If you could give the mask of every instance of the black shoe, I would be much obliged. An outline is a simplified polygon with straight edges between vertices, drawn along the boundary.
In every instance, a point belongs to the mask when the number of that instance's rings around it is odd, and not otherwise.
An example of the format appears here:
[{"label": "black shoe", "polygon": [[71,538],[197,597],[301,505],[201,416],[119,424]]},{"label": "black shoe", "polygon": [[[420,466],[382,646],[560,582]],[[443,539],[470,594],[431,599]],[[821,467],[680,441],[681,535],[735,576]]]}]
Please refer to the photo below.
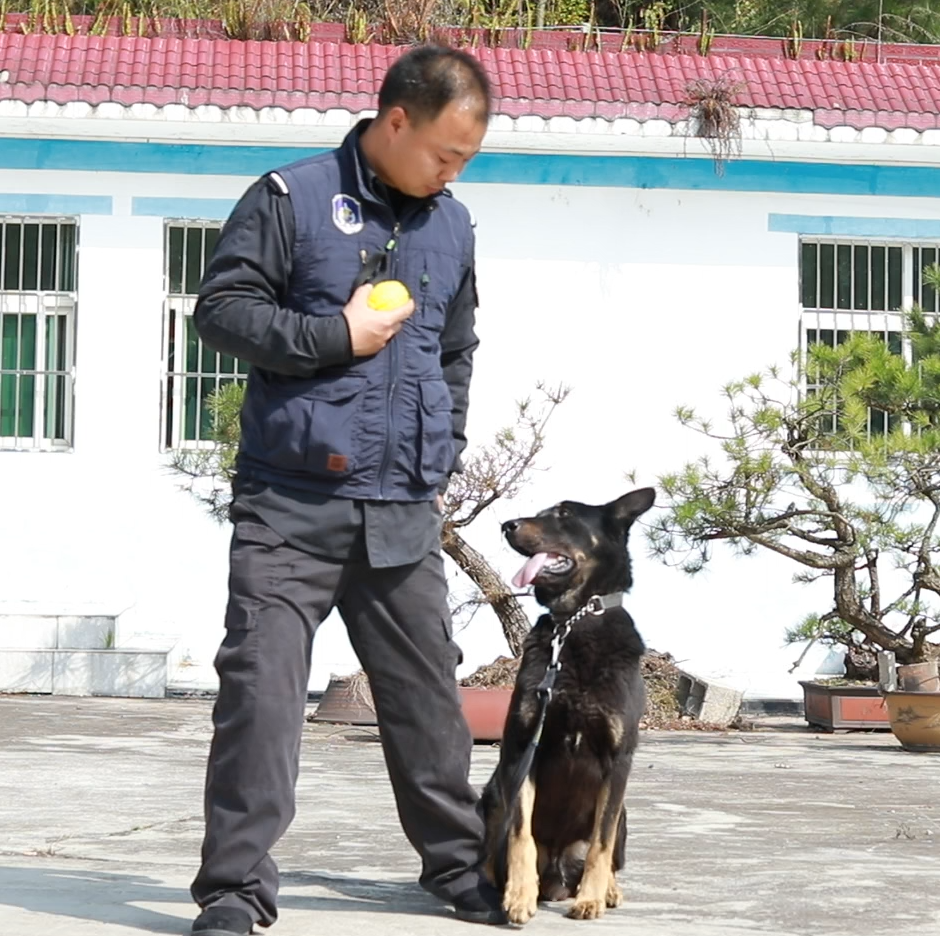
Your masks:
[{"label": "black shoe", "polygon": [[192,936],[249,936],[253,931],[253,921],[249,914],[245,911],[235,907],[225,906],[210,906],[201,913],[194,922],[191,930]]},{"label": "black shoe", "polygon": [[453,899],[456,917],[461,921],[500,926],[509,924],[508,918],[502,906],[500,895],[496,889],[485,880],[481,880],[476,887],[462,893]]}]

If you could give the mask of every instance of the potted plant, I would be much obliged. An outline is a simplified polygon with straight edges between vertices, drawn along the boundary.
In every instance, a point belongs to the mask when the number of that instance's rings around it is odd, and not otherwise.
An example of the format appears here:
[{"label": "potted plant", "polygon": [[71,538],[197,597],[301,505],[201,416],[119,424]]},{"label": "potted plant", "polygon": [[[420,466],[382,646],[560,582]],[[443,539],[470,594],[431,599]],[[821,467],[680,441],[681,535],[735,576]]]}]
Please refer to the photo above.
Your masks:
[{"label": "potted plant", "polygon": [[[497,433],[493,442],[476,450],[467,460],[464,470],[453,479],[444,504],[443,547],[475,588],[467,599],[455,602],[452,613],[465,627],[479,608],[490,606],[499,619],[509,652],[459,681],[458,690],[472,736],[480,742],[500,741],[524,642],[531,625],[515,593],[481,552],[468,542],[464,531],[496,501],[512,499],[528,479],[543,448],[547,421],[569,392],[567,388],[548,389],[539,384],[542,400],[535,408],[529,400],[518,403],[515,423]],[[172,471],[186,479],[183,485],[220,524],[227,520],[240,429],[239,416],[245,387],[234,380],[208,396],[206,403],[211,422],[207,436],[216,443],[210,448],[174,452],[169,463]],[[677,693],[683,676],[671,655],[648,648],[643,661],[643,675],[647,690],[647,706],[641,726],[650,730],[714,728],[682,712]],[[366,726],[376,725],[374,706],[367,676],[360,670],[348,675],[333,675],[320,701],[314,720]]]},{"label": "potted plant", "polygon": [[[550,388],[541,383],[536,386],[542,398],[536,406],[528,399],[518,403],[514,423],[497,432],[493,441],[476,449],[466,461],[462,471],[454,475],[444,498],[442,547],[475,587],[475,593],[451,609],[454,617],[471,616],[481,607],[490,606],[499,620],[510,654],[485,666],[459,683],[458,689],[465,716],[475,741],[500,740],[523,643],[531,624],[513,590],[481,552],[465,537],[466,529],[497,501],[513,499],[528,479],[543,448],[548,420],[570,392],[566,386]],[[232,381],[206,398],[211,421],[209,438],[216,443],[212,448],[174,452],[169,466],[186,480],[185,486],[218,522],[226,521],[240,431],[239,420],[245,385]],[[375,725],[374,707],[366,675],[360,670],[350,675],[332,675],[313,720],[362,725]]]},{"label": "potted plant", "polygon": [[872,647],[867,637],[838,619],[821,620],[819,614],[810,614],[799,626],[788,629],[784,638],[788,644],[804,643],[804,651],[791,667],[790,672],[795,671],[813,644],[843,649],[844,675],[799,681],[804,698],[804,716],[809,725],[828,731],[862,729],[889,730],[888,714],[877,681],[877,649]]},{"label": "potted plant", "polygon": [[[765,550],[789,558],[800,568],[794,579],[802,583],[830,580],[827,604],[790,633],[793,639],[841,642],[846,648],[847,671],[871,683],[861,697],[878,695],[876,651],[894,653],[901,681],[923,669],[935,675],[940,649],[935,636],[940,630],[940,533],[940,329],[935,318],[916,308],[903,315],[904,336],[912,351],[908,359],[879,335],[853,333],[835,346],[817,344],[792,355],[790,378],[774,367],[725,386],[729,419],[719,428],[686,407],[677,410],[678,421],[702,434],[717,451],[659,479],[665,506],[648,532],[651,549],[665,560],[694,575],[709,562],[714,542],[724,541],[744,556]],[[810,719],[827,719],[815,682],[806,702]],[[940,269],[927,268],[923,279],[940,289]],[[887,720],[894,727],[891,692],[883,693]],[[855,707],[868,720],[881,700]]]},{"label": "potted plant", "polygon": [[940,753],[940,691],[894,689],[883,691],[891,730],[899,742],[907,751],[920,752]]},{"label": "potted plant", "polygon": [[510,653],[483,667],[461,681],[458,688],[465,716],[475,741],[496,741],[501,739],[524,641],[532,626],[514,591],[482,553],[467,540],[464,532],[498,500],[512,500],[527,481],[544,446],[546,426],[554,411],[567,397],[570,389],[561,385],[552,389],[539,382],[540,403],[534,407],[529,399],[518,402],[514,424],[497,432],[493,441],[479,448],[467,459],[462,471],[453,475],[444,500],[442,542],[444,550],[473,584],[475,593],[455,609],[455,619],[467,614],[470,618],[480,607],[489,606],[498,619]]},{"label": "potted plant", "polygon": [[904,748],[910,751],[940,753],[940,677],[936,661],[897,667],[894,653],[884,652],[879,654],[880,670],[880,687],[885,703],[892,732]]}]

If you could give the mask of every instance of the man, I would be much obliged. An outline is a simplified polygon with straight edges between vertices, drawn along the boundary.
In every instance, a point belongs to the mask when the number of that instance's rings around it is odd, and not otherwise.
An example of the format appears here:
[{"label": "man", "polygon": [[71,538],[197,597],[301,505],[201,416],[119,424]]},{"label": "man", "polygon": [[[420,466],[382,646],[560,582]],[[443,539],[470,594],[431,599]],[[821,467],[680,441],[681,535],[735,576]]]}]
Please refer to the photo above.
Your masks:
[{"label": "man", "polygon": [[[472,55],[449,49],[422,46],[400,57],[384,78],[375,119],[361,121],[338,149],[271,172],[246,191],[223,231],[198,296],[194,322],[206,345],[252,364],[241,419],[241,439],[234,490],[226,633],[215,662],[220,682],[206,782],[206,834],[192,896],[203,910],[192,927],[201,936],[242,935],[276,920],[277,869],[269,853],[292,819],[312,643],[318,624],[337,606],[371,685],[385,756],[403,830],[422,859],[421,886],[453,905],[461,919],[495,924],[504,922],[497,895],[478,870],[484,830],[468,775],[472,742],[460,708],[454,673],[462,654],[453,641],[440,546],[442,493],[463,449],[472,356],[476,348],[474,238],[469,212],[445,190],[480,148],[489,116],[490,90],[485,73]],[[412,298],[398,309],[376,312],[366,301],[375,281],[403,281]]]}]

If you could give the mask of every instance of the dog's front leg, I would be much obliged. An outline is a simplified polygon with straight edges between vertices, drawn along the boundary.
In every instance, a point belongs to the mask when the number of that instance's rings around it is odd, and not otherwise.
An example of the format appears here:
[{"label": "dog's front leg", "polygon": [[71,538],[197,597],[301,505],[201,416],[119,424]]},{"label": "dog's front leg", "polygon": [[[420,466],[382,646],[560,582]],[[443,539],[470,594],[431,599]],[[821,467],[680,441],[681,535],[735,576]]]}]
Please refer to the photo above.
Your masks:
[{"label": "dog's front leg", "polygon": [[510,921],[515,924],[525,924],[536,912],[539,887],[537,847],[532,834],[532,820],[535,798],[535,788],[531,779],[526,779],[521,790],[510,828],[507,845],[507,879],[503,900],[503,906]]},{"label": "dog's front leg", "polygon": [[607,906],[617,906],[622,900],[622,894],[617,885],[613,870],[613,858],[629,769],[629,763],[616,766],[599,790],[596,802],[593,832],[579,889],[574,904],[568,914],[571,918],[584,920],[602,918]]}]

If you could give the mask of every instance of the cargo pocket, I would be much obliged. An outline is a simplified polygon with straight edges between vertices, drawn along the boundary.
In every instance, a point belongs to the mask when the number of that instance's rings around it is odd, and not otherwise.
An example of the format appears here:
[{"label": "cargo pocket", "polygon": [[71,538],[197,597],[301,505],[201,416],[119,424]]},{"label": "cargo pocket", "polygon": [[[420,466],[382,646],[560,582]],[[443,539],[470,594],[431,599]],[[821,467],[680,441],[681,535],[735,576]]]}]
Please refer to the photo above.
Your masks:
[{"label": "cargo pocket", "polygon": [[280,535],[263,523],[244,520],[235,525],[230,549],[229,592],[224,624],[227,630],[251,630],[256,628],[260,610],[277,584],[277,559],[274,552],[286,542]]},{"label": "cargo pocket", "polygon": [[453,435],[452,399],[446,382],[442,379],[424,381],[419,385],[420,399],[419,415],[420,421],[420,451],[418,457],[418,479],[426,486],[434,486],[449,472],[453,464],[455,449]]},{"label": "cargo pocket", "polygon": [[305,465],[310,473],[326,478],[339,479],[349,476],[356,468],[361,443],[359,429],[366,382],[363,375],[345,375],[335,380],[316,383],[308,393],[310,404],[310,416]]},{"label": "cargo pocket", "polygon": [[344,375],[339,378],[277,384],[269,389],[263,412],[262,432],[263,450],[259,457],[283,469],[336,479],[344,478],[353,472],[356,464],[358,423],[362,406],[362,392],[366,378],[362,375]]}]

